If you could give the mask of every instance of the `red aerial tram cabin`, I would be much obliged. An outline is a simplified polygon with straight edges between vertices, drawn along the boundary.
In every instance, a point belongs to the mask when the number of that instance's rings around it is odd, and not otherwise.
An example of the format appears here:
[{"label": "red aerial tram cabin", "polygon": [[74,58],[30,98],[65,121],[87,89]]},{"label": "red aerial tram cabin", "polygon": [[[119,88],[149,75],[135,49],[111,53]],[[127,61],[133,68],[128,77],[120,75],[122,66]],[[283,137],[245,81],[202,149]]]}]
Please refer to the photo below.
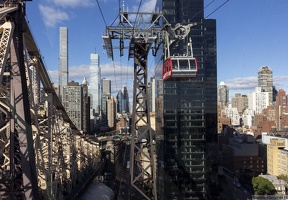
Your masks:
[{"label": "red aerial tram cabin", "polygon": [[197,76],[198,68],[198,63],[196,58],[187,56],[172,56],[174,57],[170,57],[164,62],[162,70],[162,79],[167,81],[172,80],[170,81],[185,80],[192,78],[194,78]]},{"label": "red aerial tram cabin", "polygon": [[[178,25],[176,23],[175,29],[171,30],[169,28],[168,33],[170,34],[166,34],[164,45],[164,59],[165,61],[162,68],[162,77],[163,81],[178,81],[187,80],[191,78],[195,78],[197,76],[198,70],[198,64],[197,59],[193,56],[192,40],[190,37],[186,48],[186,54],[178,54],[178,53],[171,56],[170,55],[170,50],[179,40],[183,39],[188,35],[190,31],[190,27],[196,25],[194,24],[186,26]],[[171,41],[170,39],[171,36]]]}]

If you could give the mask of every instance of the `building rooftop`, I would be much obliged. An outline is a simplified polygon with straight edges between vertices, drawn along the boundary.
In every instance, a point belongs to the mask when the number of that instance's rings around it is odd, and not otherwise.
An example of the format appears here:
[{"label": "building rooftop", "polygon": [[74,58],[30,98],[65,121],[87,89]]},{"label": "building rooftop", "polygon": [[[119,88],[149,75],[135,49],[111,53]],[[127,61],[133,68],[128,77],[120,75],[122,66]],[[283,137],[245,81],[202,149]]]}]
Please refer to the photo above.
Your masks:
[{"label": "building rooftop", "polygon": [[283,180],[278,179],[276,176],[272,175],[259,175],[262,177],[268,180],[274,185],[286,185],[286,182]]},{"label": "building rooftop", "polygon": [[226,85],[222,80],[219,85]]}]

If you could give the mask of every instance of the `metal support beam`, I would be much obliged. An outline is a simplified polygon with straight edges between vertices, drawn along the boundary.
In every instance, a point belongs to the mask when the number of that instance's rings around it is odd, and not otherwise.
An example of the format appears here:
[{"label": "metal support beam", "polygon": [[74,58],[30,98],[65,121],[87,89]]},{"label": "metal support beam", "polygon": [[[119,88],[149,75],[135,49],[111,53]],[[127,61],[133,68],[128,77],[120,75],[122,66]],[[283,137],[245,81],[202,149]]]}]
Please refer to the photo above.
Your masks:
[{"label": "metal support beam", "polygon": [[132,132],[131,144],[130,159],[131,162],[130,165],[131,185],[147,199],[152,199],[157,200],[156,184],[154,154],[154,146],[152,143],[152,134],[150,122],[150,116],[148,100],[149,100],[147,88],[147,59],[150,45],[145,42],[139,43],[135,41],[134,72],[133,105]]},{"label": "metal support beam", "polygon": [[3,76],[5,69],[7,59],[9,51],[8,51],[10,46],[11,40],[13,34],[14,28],[14,23],[10,22],[5,22],[0,28],[1,33],[0,46],[0,83],[2,83]]},{"label": "metal support beam", "polygon": [[105,50],[106,48],[107,53],[107,57],[110,58],[112,58],[113,61],[113,54],[112,43],[110,35],[106,35],[108,36],[102,36],[104,42],[103,46]]},{"label": "metal support beam", "polygon": [[[11,163],[11,169],[13,174],[15,174],[15,179],[18,179],[17,183],[20,183],[19,177],[22,177],[23,184],[21,186],[17,184],[14,193],[19,193],[22,189],[26,199],[38,199],[38,184],[36,172],[35,161],[35,157],[34,153],[30,111],[28,90],[27,88],[25,67],[24,63],[23,46],[22,23],[21,12],[19,11],[16,16],[16,25],[11,46],[10,48],[11,52],[11,73],[12,77],[11,90],[11,101],[12,105],[16,110],[12,114],[11,119],[13,120],[10,122],[15,124],[15,130],[12,123],[11,135],[13,133],[12,140],[14,151],[11,151],[11,156],[10,160],[15,159],[14,163]],[[20,160],[22,172],[16,166]]]}]

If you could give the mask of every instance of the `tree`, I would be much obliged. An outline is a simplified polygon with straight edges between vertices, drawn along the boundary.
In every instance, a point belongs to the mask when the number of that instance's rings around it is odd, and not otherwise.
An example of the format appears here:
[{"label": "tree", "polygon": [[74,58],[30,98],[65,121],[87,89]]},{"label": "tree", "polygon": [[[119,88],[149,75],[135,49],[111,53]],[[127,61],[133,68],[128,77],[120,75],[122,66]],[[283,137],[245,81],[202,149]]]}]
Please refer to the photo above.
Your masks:
[{"label": "tree", "polygon": [[273,184],[268,180],[262,177],[253,177],[252,179],[252,183],[255,193],[255,195],[273,195],[277,193]]},{"label": "tree", "polygon": [[278,176],[277,177],[277,178],[283,180],[287,183],[288,183],[288,179],[287,175],[283,174],[282,174]]}]

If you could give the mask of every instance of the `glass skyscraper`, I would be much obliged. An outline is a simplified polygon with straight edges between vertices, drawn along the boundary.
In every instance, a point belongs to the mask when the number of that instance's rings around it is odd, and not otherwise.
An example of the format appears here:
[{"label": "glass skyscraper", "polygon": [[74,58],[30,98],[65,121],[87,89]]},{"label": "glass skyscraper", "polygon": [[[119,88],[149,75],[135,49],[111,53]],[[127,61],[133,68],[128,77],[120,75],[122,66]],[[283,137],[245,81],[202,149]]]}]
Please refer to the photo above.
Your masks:
[{"label": "glass skyscraper", "polygon": [[116,97],[117,99],[117,112],[120,113],[129,113],[129,96],[128,91],[126,86],[124,86],[121,91],[119,91]]},{"label": "glass skyscraper", "polygon": [[99,55],[97,54],[92,54],[94,53],[90,54],[90,84],[88,88],[90,97],[90,117],[91,121],[90,126],[91,126],[91,130],[95,129],[96,121],[99,117],[100,113],[101,97],[101,69],[99,65],[100,61],[99,60]]},{"label": "glass skyscraper", "polygon": [[60,46],[59,65],[59,83],[60,95],[60,99],[62,99],[63,93],[63,87],[66,87],[68,82],[68,31],[67,27],[60,27]]},{"label": "glass skyscraper", "polygon": [[156,109],[156,130],[157,176],[157,187],[158,199],[162,200],[167,199],[175,200],[206,199],[217,199],[218,186],[217,173],[218,168],[217,137],[217,74],[216,51],[216,20],[210,19],[204,19],[204,4],[203,0],[158,0],[156,6],[162,10],[165,17],[173,27],[178,23],[185,25],[196,22],[197,26],[193,27],[188,37],[180,41],[175,49],[172,49],[172,53],[186,54],[186,46],[191,36],[194,55],[198,61],[198,73],[196,78],[190,78],[189,80],[171,81],[162,81],[162,65],[163,61],[159,62],[162,52],[158,52],[155,63],[160,63],[156,68],[155,73],[157,86]]}]

